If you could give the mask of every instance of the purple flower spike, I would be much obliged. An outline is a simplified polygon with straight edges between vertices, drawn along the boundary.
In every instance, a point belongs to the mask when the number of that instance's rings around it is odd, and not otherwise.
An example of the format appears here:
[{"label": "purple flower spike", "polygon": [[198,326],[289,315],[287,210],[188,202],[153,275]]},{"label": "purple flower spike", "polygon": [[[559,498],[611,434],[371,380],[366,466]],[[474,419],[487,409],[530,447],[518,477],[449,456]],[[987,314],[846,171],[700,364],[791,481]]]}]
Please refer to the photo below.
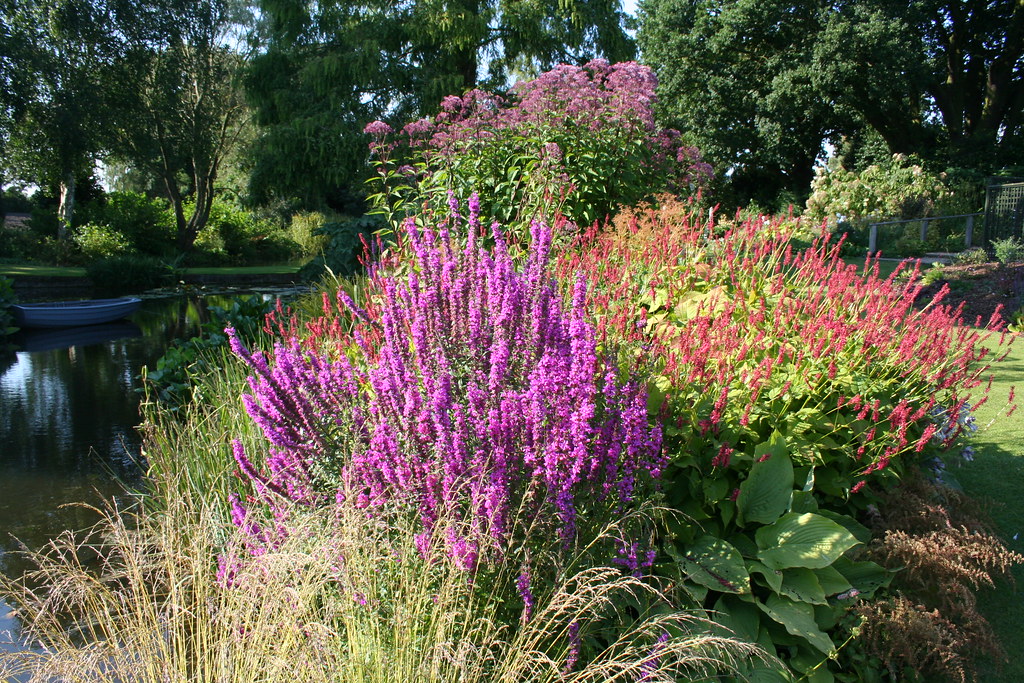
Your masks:
[{"label": "purple flower spike", "polygon": [[[496,225],[493,252],[472,236],[479,227],[479,198],[472,197],[464,220],[453,197],[451,215],[434,227],[406,222],[405,230],[414,260],[402,274],[381,269],[372,274],[369,288],[380,316],[371,322],[362,311],[335,361],[294,344],[276,346],[272,365],[246,351],[231,334],[234,352],[255,370],[244,405],[270,444],[265,461],[258,468],[237,444],[234,451],[241,470],[262,499],[280,498],[307,505],[330,505],[344,489],[356,505],[374,515],[416,515],[420,523],[416,544],[425,559],[441,551],[466,572],[501,561],[524,540],[517,520],[525,520],[566,547],[575,542],[583,516],[618,511],[630,506],[640,485],[661,470],[660,430],[647,424],[646,394],[637,382],[619,382],[616,359],[601,357],[587,310],[587,282],[581,275],[573,284],[570,300],[564,302],[548,267],[552,230],[535,222],[530,252],[522,267],[509,253]],[[624,549],[626,568],[635,572],[644,563],[634,547]],[[518,581],[527,614],[532,608],[528,573]],[[337,298],[355,312],[359,309],[340,291]],[[463,225],[471,238],[461,243],[456,236]],[[357,348],[364,354],[357,362],[349,359]]]}]

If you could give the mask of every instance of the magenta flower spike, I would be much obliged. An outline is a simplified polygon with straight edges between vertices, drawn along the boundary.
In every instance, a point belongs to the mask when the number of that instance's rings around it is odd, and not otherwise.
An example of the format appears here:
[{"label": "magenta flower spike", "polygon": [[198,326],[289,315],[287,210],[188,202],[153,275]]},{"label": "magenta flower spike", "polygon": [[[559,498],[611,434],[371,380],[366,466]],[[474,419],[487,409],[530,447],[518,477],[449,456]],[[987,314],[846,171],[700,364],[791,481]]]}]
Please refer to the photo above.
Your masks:
[{"label": "magenta flower spike", "polygon": [[[370,515],[413,514],[421,526],[417,542],[423,547],[442,547],[463,570],[498,561],[524,536],[527,523],[566,546],[575,542],[581,521],[631,507],[641,483],[657,477],[663,467],[660,427],[648,425],[645,388],[640,382],[619,380],[616,359],[599,355],[595,327],[588,319],[586,278],[577,275],[568,301],[563,301],[549,268],[551,227],[535,222],[531,250],[520,267],[505,247],[500,228],[492,226],[493,251],[486,248],[476,195],[468,200],[468,217],[459,216],[459,203],[452,197],[450,214],[434,226],[405,224],[411,262],[402,275],[380,268],[373,275],[370,289],[377,294],[376,320],[339,293],[339,299],[352,309],[354,330],[333,355],[312,351],[295,342],[275,347],[272,360],[250,354],[232,337],[232,348],[255,371],[244,404],[271,446],[262,468],[257,468],[238,447],[241,470],[261,497],[281,496],[302,504],[330,506],[344,487]],[[362,341],[373,328],[380,342],[371,346]],[[357,361],[345,355],[362,349]]]}]

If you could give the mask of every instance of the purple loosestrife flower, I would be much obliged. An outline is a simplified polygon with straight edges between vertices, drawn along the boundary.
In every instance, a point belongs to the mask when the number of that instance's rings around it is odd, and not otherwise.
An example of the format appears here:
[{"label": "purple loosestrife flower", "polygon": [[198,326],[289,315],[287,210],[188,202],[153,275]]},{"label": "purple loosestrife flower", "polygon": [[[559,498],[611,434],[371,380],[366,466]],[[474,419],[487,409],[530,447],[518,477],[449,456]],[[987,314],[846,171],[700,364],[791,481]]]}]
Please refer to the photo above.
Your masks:
[{"label": "purple loosestrife flower", "polygon": [[[548,268],[552,230],[535,222],[531,250],[521,268],[510,255],[500,229],[492,225],[493,251],[487,248],[481,232],[478,197],[473,196],[464,219],[453,197],[448,217],[435,228],[407,222],[405,230],[414,262],[404,276],[382,269],[372,272],[370,287],[378,303],[379,320],[372,321],[343,294],[338,297],[352,309],[354,329],[335,360],[293,344],[275,346],[272,363],[245,350],[231,333],[232,348],[254,371],[244,405],[269,442],[268,458],[257,468],[238,445],[235,453],[241,469],[265,503],[277,497],[312,506],[350,499],[373,515],[414,514],[422,526],[415,539],[424,556],[439,548],[465,571],[501,561],[510,548],[522,543],[526,526],[568,546],[575,541],[583,513],[593,522],[631,506],[640,483],[661,472],[661,429],[647,425],[645,392],[637,382],[619,382],[615,359],[599,355],[594,327],[587,317],[587,280],[578,276],[568,302],[563,301]],[[369,346],[360,331],[372,325],[379,343]],[[464,244],[454,235],[469,230]]]},{"label": "purple loosestrife flower", "polygon": [[647,660],[642,663],[641,668],[641,674],[636,681],[648,681],[661,664],[662,654],[664,650],[664,645],[670,638],[668,631],[662,630],[653,647]]},{"label": "purple loosestrife flower", "polygon": [[528,569],[524,568],[517,578],[517,588],[523,601],[524,607],[522,615],[522,622],[526,624],[532,615],[536,603],[535,598],[531,590],[531,579]]},{"label": "purple loosestrife flower", "polygon": [[573,670],[578,662],[581,652],[581,640],[579,632],[580,625],[578,621],[574,620],[568,625],[568,649],[565,663],[562,671],[567,674]]}]

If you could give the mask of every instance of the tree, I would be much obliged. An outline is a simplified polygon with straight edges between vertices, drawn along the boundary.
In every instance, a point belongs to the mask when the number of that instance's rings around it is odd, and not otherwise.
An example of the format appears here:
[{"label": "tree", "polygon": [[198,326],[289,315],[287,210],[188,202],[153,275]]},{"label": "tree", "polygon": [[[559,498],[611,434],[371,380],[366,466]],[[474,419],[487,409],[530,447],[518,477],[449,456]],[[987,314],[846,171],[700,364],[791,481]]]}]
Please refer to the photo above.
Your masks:
[{"label": "tree", "polygon": [[110,9],[102,0],[20,0],[0,5],[3,12],[2,52],[0,59],[4,89],[3,106],[7,127],[5,134],[8,172],[22,180],[59,189],[58,222],[59,237],[64,237],[72,222],[75,205],[76,177],[90,176],[103,147],[103,127],[108,107],[107,91],[103,78],[113,54],[114,45],[108,30]]},{"label": "tree", "polygon": [[357,181],[365,169],[367,138],[361,132],[366,123],[380,118],[402,123],[434,109],[445,95],[460,95],[483,80],[490,86],[505,86],[510,73],[536,73],[560,62],[584,62],[598,55],[616,61],[633,57],[633,44],[623,29],[619,0],[412,0],[400,3],[372,0],[358,3],[341,0],[307,4],[286,0],[263,0],[261,7],[267,39],[265,51],[254,60],[246,85],[262,133],[255,152],[256,164],[252,188],[256,197],[300,197],[307,205],[325,204],[341,209],[343,187]]},{"label": "tree", "polygon": [[237,76],[244,60],[230,45],[235,23],[233,9],[226,0],[152,0],[142,3],[124,3],[117,8],[118,30],[126,45],[118,65],[117,94],[119,109],[113,144],[114,152],[135,168],[159,178],[176,218],[178,248],[187,253],[208,221],[222,164],[242,133],[247,116]]},{"label": "tree", "polygon": [[918,154],[937,167],[958,166],[996,168],[1011,161],[1021,152],[1021,129],[1024,112],[1024,5],[1017,0],[917,0],[908,3],[891,0],[794,0],[642,0],[638,40],[645,60],[659,73],[665,123],[682,129],[719,169],[732,169],[732,186],[748,199],[757,193],[741,185],[753,176],[772,189],[806,196],[815,159],[820,155],[823,141],[862,136],[863,129],[878,132],[890,153]]}]

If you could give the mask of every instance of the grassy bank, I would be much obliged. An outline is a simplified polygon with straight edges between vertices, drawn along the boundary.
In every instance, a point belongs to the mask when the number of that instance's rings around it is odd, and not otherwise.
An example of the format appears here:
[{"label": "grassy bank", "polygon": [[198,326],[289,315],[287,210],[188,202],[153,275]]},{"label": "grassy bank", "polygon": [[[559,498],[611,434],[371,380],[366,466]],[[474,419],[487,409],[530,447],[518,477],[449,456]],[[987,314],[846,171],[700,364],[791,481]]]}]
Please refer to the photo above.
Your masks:
[{"label": "grassy bank", "polygon": [[[977,411],[976,416],[981,427],[973,442],[976,453],[974,461],[963,465],[953,472],[967,493],[990,504],[990,511],[1001,536],[1011,550],[1024,553],[1024,506],[1021,502],[1021,484],[1024,480],[1024,413],[1017,412],[1009,418],[1005,417],[1007,398],[1016,385],[1018,392],[1024,389],[1024,339],[1017,339],[1005,360],[997,366],[989,401]],[[979,597],[980,609],[993,625],[1010,658],[1001,671],[991,668],[985,672],[984,681],[1024,681],[1024,659],[1014,655],[1015,643],[1024,642],[1024,612],[1020,607],[1024,585],[1024,566],[1018,565],[1014,572],[1015,585],[1004,584],[982,592]],[[988,346],[994,348],[996,339],[989,339]]]},{"label": "grassy bank", "polygon": [[[186,268],[180,271],[187,275],[270,275],[296,273],[302,265],[292,263],[286,264],[255,266]],[[86,269],[81,267],[48,266],[31,264],[0,264],[0,274],[12,277],[24,276],[29,277],[86,277]]]}]

